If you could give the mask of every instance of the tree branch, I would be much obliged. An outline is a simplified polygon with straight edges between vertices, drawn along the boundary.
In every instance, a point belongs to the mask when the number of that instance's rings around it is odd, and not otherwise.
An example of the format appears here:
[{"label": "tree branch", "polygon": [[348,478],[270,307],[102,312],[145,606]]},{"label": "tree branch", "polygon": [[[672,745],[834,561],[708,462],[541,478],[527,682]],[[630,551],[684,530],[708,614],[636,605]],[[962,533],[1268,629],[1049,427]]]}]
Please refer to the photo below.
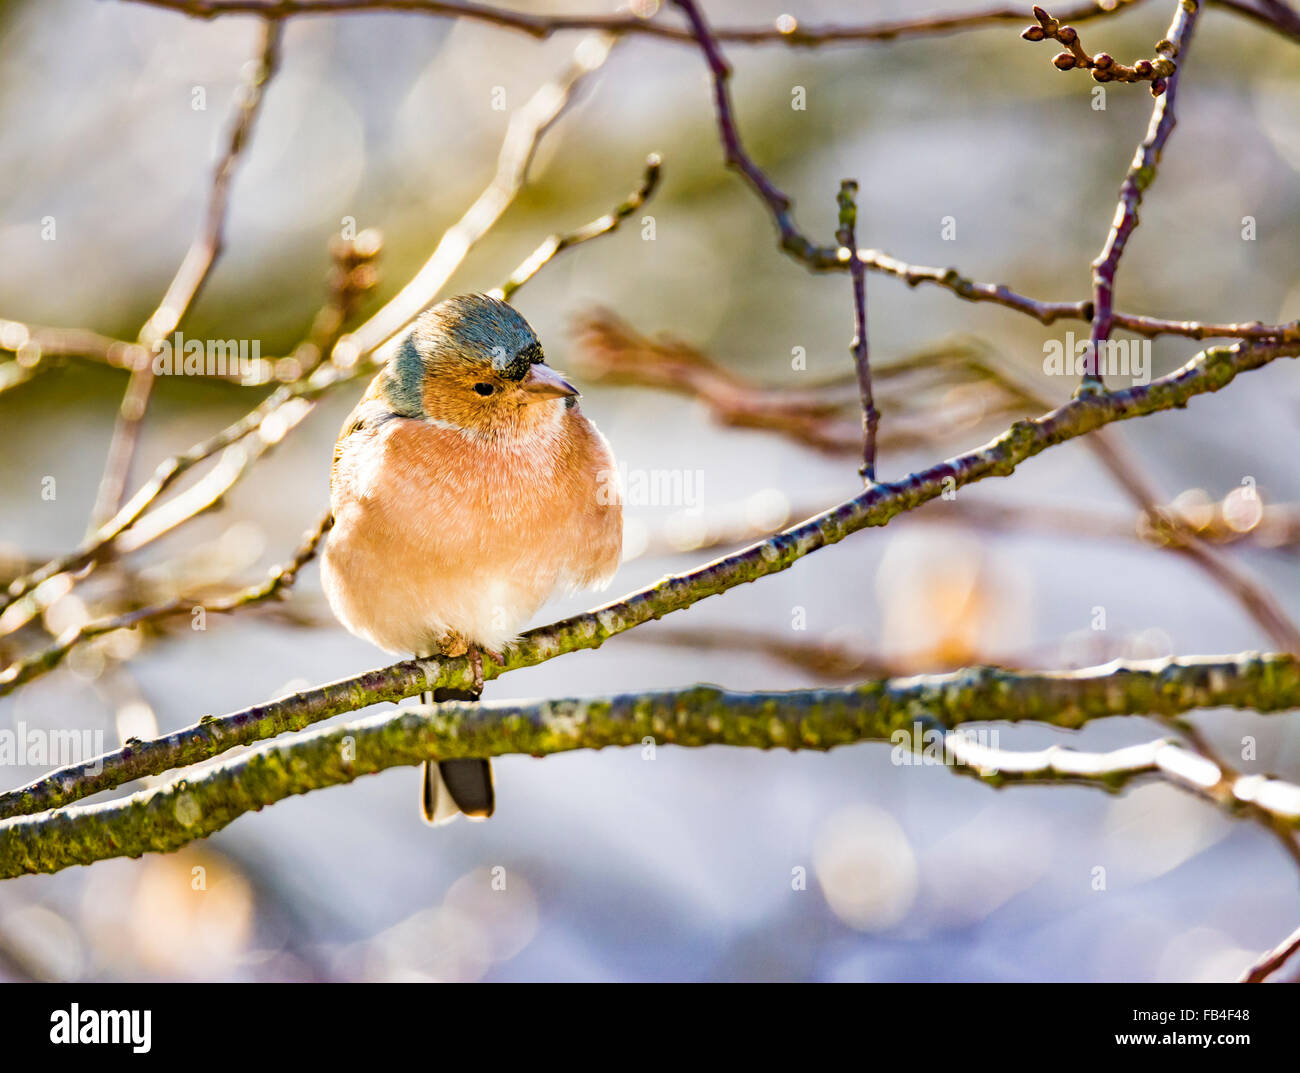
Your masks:
[{"label": "tree branch", "polygon": [[[688,573],[669,576],[618,601],[528,633],[506,648],[504,665],[484,657],[482,667],[485,680],[574,651],[597,648],[610,637],[734,587],[787,569],[806,555],[870,526],[883,526],[899,514],[941,496],[945,488],[963,486],[988,477],[1010,475],[1020,463],[1052,447],[1114,422],[1183,406],[1198,394],[1221,390],[1240,373],[1300,352],[1300,344],[1282,347],[1241,343],[1203,351],[1180,369],[1145,385],[1110,393],[1078,397],[1037,419],[1020,421],[986,445],[892,483],[873,484],[857,496],[794,527]],[[467,689],[474,683],[468,660],[463,657],[409,661],[218,719],[209,718],[170,736],[123,749],[91,764],[65,769],[27,788],[0,795],[0,816],[54,807],[136,778],[197,762],[221,752],[365,706],[443,687]]]},{"label": "tree branch", "polygon": [[1130,66],[1117,62],[1107,53],[1088,55],[1073,27],[1052,16],[1040,6],[1034,6],[1033,13],[1039,24],[1027,28],[1021,35],[1025,40],[1036,42],[1050,39],[1062,44],[1067,50],[1056,55],[1052,61],[1059,70],[1085,69],[1091,70],[1093,79],[1099,83],[1116,81],[1129,83],[1143,81],[1151,82],[1151,94],[1156,97],[1163,93],[1176,68],[1173,48],[1163,48],[1171,42],[1163,39],[1157,46],[1155,59],[1140,59]]},{"label": "tree branch", "polygon": [[[206,213],[202,225],[162,299],[139,333],[138,341],[151,358],[154,346],[177,329],[222,254],[231,182],[259,114],[266,87],[278,69],[283,23],[265,19],[261,24],[256,54],[236,92],[225,149],[214,168]],[[92,529],[114,514],[121,503],[155,378],[153,363],[148,357],[134,365],[121,405],[91,519]]]},{"label": "tree branch", "polygon": [[1300,927],[1275,948],[1267,953],[1245,971],[1238,981],[1242,983],[1260,983],[1279,970],[1300,950]]},{"label": "tree branch", "polygon": [[[633,15],[550,15],[529,13],[472,2],[445,2],[441,0],[134,0],[138,3],[164,8],[201,18],[250,13],[278,17],[394,11],[419,13],[439,17],[461,18],[523,33],[542,41],[557,32],[580,30],[597,31],[614,35],[637,34],[682,43],[692,42],[690,31]],[[855,26],[801,26],[794,16],[784,15],[768,26],[727,28],[716,31],[722,40],[756,45],[778,43],[800,48],[827,44],[893,40],[905,36],[928,36],[1024,20],[1024,9],[1014,6],[999,6],[980,11],[876,22]],[[1117,0],[1113,3],[1094,2],[1078,3],[1063,17],[1076,22],[1104,16],[1126,7],[1135,7],[1143,0]]]},{"label": "tree branch", "polygon": [[855,323],[855,332],[851,345],[862,411],[863,442],[861,474],[869,484],[876,480],[876,441],[879,415],[874,402],[869,352],[866,294],[863,263],[857,255],[856,229],[857,211],[856,201],[857,183],[851,180],[843,180],[838,198],[839,208],[839,227],[837,235],[843,257],[850,265]]},{"label": "tree branch", "polygon": [[520,264],[503,285],[488,292],[491,296],[508,302],[519,289],[556,256],[572,247],[617,230],[625,219],[644,205],[657,188],[661,171],[661,161],[658,154],[651,154],[647,159],[641,184],[610,212],[571,232],[553,234],[543,241],[525,261]]},{"label": "tree branch", "polygon": [[[645,743],[823,750],[860,741],[905,741],[920,749],[919,727],[954,727],[973,720],[1032,720],[1074,729],[1093,719],[1121,715],[1167,715],[1202,707],[1243,707],[1264,713],[1300,707],[1300,666],[1293,657],[1250,654],[1237,657],[1192,658],[1049,673],[1021,673],[983,667],[942,675],[871,682],[845,689],[771,693],[732,693],[710,686],[622,696],[531,702],[455,702],[379,715],[266,744],[245,755],[117,801],[10,818],[0,822],[0,878],[59,869],[106,858],[172,850],[223,828],[240,815],[297,794],[350,782],[360,776],[429,759],[520,754],[538,756],[573,750]],[[1264,808],[1289,823],[1300,823],[1300,789],[1256,776],[1223,789],[1202,770],[1186,768],[1173,754],[1160,753],[1113,771],[1116,779],[1157,769],[1223,804]],[[972,765],[990,759],[972,755]]]},{"label": "tree branch", "polygon": [[347,368],[365,356],[373,355],[373,363],[381,363],[389,356],[383,345],[395,346],[396,336],[439,295],[468,252],[497,221],[527,182],[528,172],[542,137],[570,106],[580,85],[604,64],[615,41],[606,35],[591,35],[576,48],[561,74],[540,88],[511,116],[492,180],[461,218],[443,235],[432,254],[400,291],[356,330],[342,337],[334,349],[333,360]]},{"label": "tree branch", "polygon": [[[259,14],[280,17],[398,11],[476,21],[519,32],[543,40],[558,32],[582,30],[653,37],[672,42],[689,43],[693,39],[689,30],[631,15],[549,15],[528,13],[472,2],[443,2],[439,0],[133,0],[138,3],[163,8],[199,18],[212,18],[224,15]],[[802,25],[796,17],[785,14],[766,26],[717,28],[718,40],[751,45],[783,44],[792,48],[877,41],[887,42],[906,37],[933,36],[1024,21],[1024,6],[1012,4],[973,11],[880,21],[858,25]],[[1213,0],[1216,4],[1276,32],[1300,41],[1300,21],[1291,13],[1258,10],[1239,0]],[[1062,11],[1061,19],[1079,23],[1138,6],[1143,0],[1091,0]]]},{"label": "tree branch", "polygon": [[[1114,325],[1113,298],[1116,272],[1129,238],[1138,224],[1138,209],[1145,190],[1154,180],[1164,147],[1176,124],[1174,109],[1176,93],[1181,80],[1185,52],[1189,45],[1201,9],[1197,0],[1178,0],[1176,11],[1166,38],[1156,47],[1162,56],[1179,59],[1179,68],[1168,75],[1167,86],[1157,97],[1146,135],[1139,145],[1120,190],[1119,203],[1104,247],[1092,264],[1094,311],[1089,350],[1085,363],[1084,385],[1101,386],[1100,356],[1102,347],[1109,339]],[[1152,93],[1163,83],[1163,79],[1153,84]]]},{"label": "tree branch", "polygon": [[271,569],[265,581],[220,598],[201,600],[179,596],[145,607],[93,620],[72,628],[56,639],[54,643],[17,661],[0,671],[0,696],[4,696],[29,681],[55,668],[79,644],[117,630],[134,628],[146,623],[200,610],[216,614],[226,614],[279,597],[293,585],[300,570],[315,557],[324,536],[334,524],[333,514],[327,510],[313,528],[306,533],[291,559]]}]

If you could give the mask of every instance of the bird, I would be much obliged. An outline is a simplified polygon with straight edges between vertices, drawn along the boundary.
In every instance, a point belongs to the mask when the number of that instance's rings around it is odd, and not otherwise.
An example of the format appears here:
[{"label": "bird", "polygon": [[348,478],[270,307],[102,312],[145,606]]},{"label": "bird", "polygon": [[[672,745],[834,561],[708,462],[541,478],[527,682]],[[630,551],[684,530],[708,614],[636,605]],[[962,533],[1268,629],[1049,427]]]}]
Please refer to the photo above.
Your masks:
[{"label": "bird", "polygon": [[[391,653],[424,657],[468,655],[474,675],[474,690],[441,689],[422,695],[425,702],[478,699],[482,689],[482,655],[500,660],[500,652],[552,595],[607,587],[619,565],[622,551],[622,499],[614,456],[606,439],[580,409],[578,390],[547,364],[538,336],[518,310],[493,296],[469,294],[446,299],[421,313],[344,423],[332,455],[330,499],[334,523],[322,556],[322,584],[332,611],[347,630]],[[494,812],[495,792],[489,760],[468,758],[425,762],[421,800],[424,819],[435,826],[462,814],[484,820]]]}]

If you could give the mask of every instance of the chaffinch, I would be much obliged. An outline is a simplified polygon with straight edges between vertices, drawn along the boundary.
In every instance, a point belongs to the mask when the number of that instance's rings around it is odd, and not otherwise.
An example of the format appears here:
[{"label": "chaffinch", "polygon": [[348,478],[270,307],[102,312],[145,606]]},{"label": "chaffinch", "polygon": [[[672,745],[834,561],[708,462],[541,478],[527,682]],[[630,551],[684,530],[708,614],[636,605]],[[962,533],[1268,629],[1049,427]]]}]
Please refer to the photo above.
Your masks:
[{"label": "chaffinch", "polygon": [[[335,447],[330,481],[334,523],[322,561],[323,589],[336,616],[348,630],[395,654],[469,656],[475,671],[475,692],[439,689],[424,700],[476,699],[482,687],[482,652],[497,655],[554,592],[607,585],[620,563],[623,512],[613,456],[606,439],[578,408],[578,391],[547,365],[536,333],[513,307],[486,295],[450,297],[424,313],[345,422]],[[463,814],[484,819],[494,811],[492,773],[486,758],[425,763],[422,805],[426,820],[436,824]]]}]

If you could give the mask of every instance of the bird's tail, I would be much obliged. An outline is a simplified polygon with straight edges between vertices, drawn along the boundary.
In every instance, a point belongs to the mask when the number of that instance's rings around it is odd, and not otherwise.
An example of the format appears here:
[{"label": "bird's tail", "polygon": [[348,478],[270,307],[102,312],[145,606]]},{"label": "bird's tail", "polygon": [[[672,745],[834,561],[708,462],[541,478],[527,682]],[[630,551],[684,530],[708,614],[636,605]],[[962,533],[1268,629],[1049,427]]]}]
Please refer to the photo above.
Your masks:
[{"label": "bird's tail", "polygon": [[[471,819],[482,820],[493,815],[495,801],[492,771],[489,759],[464,758],[442,761],[426,761],[424,767],[422,809],[425,821],[433,826],[448,823],[462,813]],[[478,700],[480,695],[472,691],[443,688],[421,694],[422,703],[436,703],[453,700]]]}]

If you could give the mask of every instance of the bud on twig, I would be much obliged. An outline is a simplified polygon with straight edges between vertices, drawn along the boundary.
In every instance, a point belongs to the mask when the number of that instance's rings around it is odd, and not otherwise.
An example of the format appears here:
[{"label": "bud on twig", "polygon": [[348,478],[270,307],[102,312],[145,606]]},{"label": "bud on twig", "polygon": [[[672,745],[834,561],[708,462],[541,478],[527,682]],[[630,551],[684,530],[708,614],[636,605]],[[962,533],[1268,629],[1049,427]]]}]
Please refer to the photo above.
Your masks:
[{"label": "bud on twig", "polygon": [[1039,24],[1027,27],[1021,34],[1022,38],[1029,41],[1055,40],[1066,47],[1066,51],[1055,54],[1052,61],[1058,70],[1086,69],[1091,71],[1093,79],[1100,83],[1115,81],[1127,82],[1152,81],[1152,94],[1157,96],[1167,88],[1167,79],[1176,71],[1172,57],[1177,54],[1177,46],[1165,38],[1156,45],[1157,56],[1152,59],[1140,59],[1130,66],[1117,62],[1109,53],[1101,52],[1092,57],[1082,46],[1077,30],[1073,26],[1061,25],[1041,7],[1034,7],[1034,12]]}]

